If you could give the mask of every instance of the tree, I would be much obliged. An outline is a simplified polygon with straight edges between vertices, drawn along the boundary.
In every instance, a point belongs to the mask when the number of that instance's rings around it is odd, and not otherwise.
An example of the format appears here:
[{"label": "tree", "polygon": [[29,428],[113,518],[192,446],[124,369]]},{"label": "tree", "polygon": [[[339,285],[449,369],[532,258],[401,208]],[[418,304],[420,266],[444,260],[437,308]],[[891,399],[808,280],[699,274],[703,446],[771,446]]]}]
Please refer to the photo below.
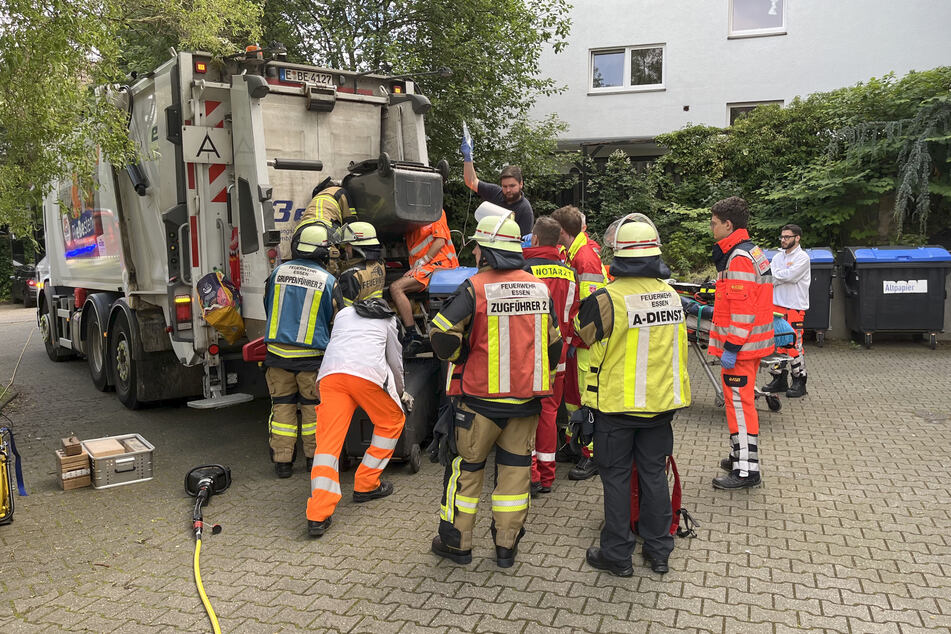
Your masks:
[{"label": "tree", "polygon": [[94,87],[129,83],[125,70],[149,70],[158,59],[167,59],[168,45],[203,49],[219,54],[238,50],[235,42],[258,36],[259,7],[251,0],[199,0],[180,2],[173,0],[42,0],[7,0],[0,12],[0,122],[0,224],[6,224],[18,233],[27,233],[34,213],[51,182],[74,173],[86,184],[91,180],[99,148],[104,156],[119,166],[132,158],[132,146],[125,133],[126,113],[107,92]]}]

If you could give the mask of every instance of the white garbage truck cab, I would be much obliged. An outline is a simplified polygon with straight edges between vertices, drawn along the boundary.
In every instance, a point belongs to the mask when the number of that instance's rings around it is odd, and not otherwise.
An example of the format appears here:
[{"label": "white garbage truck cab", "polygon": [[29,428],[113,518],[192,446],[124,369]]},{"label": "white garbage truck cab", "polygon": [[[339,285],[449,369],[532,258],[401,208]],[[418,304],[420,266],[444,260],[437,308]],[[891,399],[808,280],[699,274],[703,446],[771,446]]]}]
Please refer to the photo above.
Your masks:
[{"label": "white garbage truck cab", "polygon": [[[412,83],[382,76],[293,64],[254,48],[221,61],[201,52],[181,52],[131,85],[110,89],[117,102],[128,111],[128,130],[139,159],[133,165],[113,165],[99,156],[95,187],[83,192],[74,179],[55,183],[44,202],[44,218],[50,273],[39,298],[38,319],[49,357],[56,361],[77,355],[86,357],[93,382],[101,390],[114,388],[120,400],[132,409],[147,401],[194,396],[191,407],[221,407],[267,394],[259,368],[241,359],[241,345],[263,334],[265,283],[274,267],[289,256],[290,239],[316,185],[326,177],[353,181],[357,216],[386,223],[382,238],[397,247],[405,229],[438,220],[441,209],[443,175],[429,165],[423,121],[430,102],[414,92]],[[203,318],[196,300],[195,282],[214,271],[221,271],[239,290],[246,337],[231,346]]]}]

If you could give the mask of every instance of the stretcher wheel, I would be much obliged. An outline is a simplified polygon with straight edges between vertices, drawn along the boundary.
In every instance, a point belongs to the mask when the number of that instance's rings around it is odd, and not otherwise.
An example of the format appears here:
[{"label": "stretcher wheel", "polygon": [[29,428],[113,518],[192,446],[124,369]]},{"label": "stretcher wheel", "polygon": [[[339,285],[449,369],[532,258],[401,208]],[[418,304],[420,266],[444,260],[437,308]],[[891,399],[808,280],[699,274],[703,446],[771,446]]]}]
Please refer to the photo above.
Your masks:
[{"label": "stretcher wheel", "polygon": [[872,343],[872,333],[868,332],[864,334],[864,344],[865,348],[869,349],[871,347]]},{"label": "stretcher wheel", "polygon": [[932,350],[936,349],[937,341],[937,337],[936,333],[930,333],[929,342],[929,346]]},{"label": "stretcher wheel", "polygon": [[766,398],[766,402],[770,410],[776,412],[781,410],[782,406],[780,399],[775,396],[768,395],[764,398]]},{"label": "stretcher wheel", "polygon": [[420,471],[422,454],[419,444],[415,443],[411,447],[408,463],[411,472],[416,473]]},{"label": "stretcher wheel", "polygon": [[817,331],[816,334],[816,341],[819,348],[823,347],[824,340],[825,336],[825,332],[823,331]]}]

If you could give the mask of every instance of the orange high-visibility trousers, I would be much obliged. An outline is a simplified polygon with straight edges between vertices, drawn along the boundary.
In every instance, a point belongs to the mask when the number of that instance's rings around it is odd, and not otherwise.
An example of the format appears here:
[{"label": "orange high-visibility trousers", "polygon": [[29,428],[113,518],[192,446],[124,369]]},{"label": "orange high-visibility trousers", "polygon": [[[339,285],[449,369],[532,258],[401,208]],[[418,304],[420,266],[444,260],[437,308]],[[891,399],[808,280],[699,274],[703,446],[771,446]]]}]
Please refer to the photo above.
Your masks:
[{"label": "orange high-visibility trousers", "polygon": [[308,500],[306,514],[308,520],[323,521],[332,514],[341,497],[339,478],[339,457],[356,407],[362,408],[370,418],[374,426],[372,440],[355,475],[354,490],[360,492],[374,491],[380,484],[380,475],[393,454],[404,425],[405,417],[402,409],[381,386],[363,378],[336,372],[321,379],[319,386],[321,401],[318,414],[316,436],[317,448],[311,473],[311,496]]},{"label": "orange high-visibility trousers", "polygon": [[759,473],[758,446],[758,413],[755,408],[755,381],[760,359],[737,359],[734,369],[722,368],[721,375],[722,386],[724,391],[727,421],[731,437],[730,444],[734,467],[741,477],[745,477],[754,472]]},{"label": "orange high-visibility trousers", "polygon": [[792,376],[797,377],[806,375],[804,359],[804,349],[803,344],[805,311],[782,307],[778,305],[774,305],[774,312],[780,313],[787,322],[789,322],[795,333],[795,339],[793,345],[782,349],[782,352],[788,354],[791,359],[789,364]]}]

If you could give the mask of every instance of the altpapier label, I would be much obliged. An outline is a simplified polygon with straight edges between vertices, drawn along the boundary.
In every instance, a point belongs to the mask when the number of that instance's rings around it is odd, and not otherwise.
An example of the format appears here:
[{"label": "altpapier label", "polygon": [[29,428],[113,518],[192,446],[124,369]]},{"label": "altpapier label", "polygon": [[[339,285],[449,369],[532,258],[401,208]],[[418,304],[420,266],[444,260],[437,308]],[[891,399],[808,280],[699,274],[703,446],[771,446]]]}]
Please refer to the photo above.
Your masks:
[{"label": "altpapier label", "polygon": [[928,292],[928,279],[921,279],[919,280],[883,280],[883,294],[923,294]]}]

